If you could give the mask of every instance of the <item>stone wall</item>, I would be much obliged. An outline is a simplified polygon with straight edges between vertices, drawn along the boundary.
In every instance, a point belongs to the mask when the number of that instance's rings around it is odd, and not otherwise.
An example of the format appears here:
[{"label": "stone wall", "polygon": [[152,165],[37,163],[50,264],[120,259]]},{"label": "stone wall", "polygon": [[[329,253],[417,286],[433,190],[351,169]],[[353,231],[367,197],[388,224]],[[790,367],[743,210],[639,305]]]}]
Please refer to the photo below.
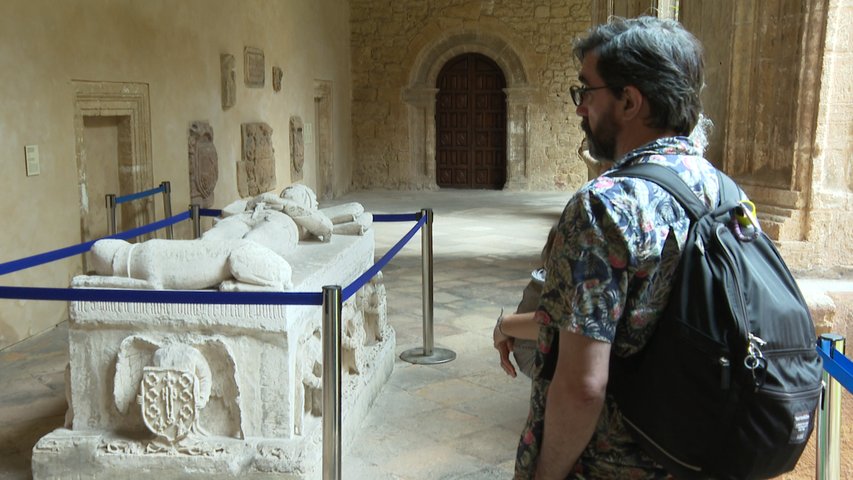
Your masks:
[{"label": "stone wall", "polygon": [[353,187],[435,188],[435,134],[434,109],[437,75],[444,64],[456,55],[471,52],[481,53],[495,60],[506,76],[508,112],[507,189],[574,190],[586,180],[586,169],[576,153],[582,134],[568,92],[569,86],[576,82],[577,66],[571,53],[571,40],[590,26],[590,2],[583,0],[511,0],[507,1],[409,0],[352,0],[353,128]]},{"label": "stone wall", "polygon": [[851,40],[845,20],[851,13],[852,0],[818,0],[813,2],[709,0],[522,1],[428,1],[352,0],[354,188],[435,188],[435,106],[437,73],[447,61],[462,53],[482,53],[496,61],[507,79],[507,189],[574,190],[585,180],[584,168],[574,152],[582,135],[566,90],[575,80],[577,66],[571,54],[571,41],[593,23],[613,15],[634,16],[648,12],[679,19],[706,47],[706,88],[703,94],[704,109],[715,124],[707,155],[712,162],[734,177],[755,201],[765,230],[777,243],[792,269],[800,275],[832,275],[853,273],[853,229],[853,167],[851,161]]},{"label": "stone wall", "polygon": [[819,0],[803,3],[782,1],[681,0],[679,18],[705,45],[707,74],[703,100],[706,111],[715,123],[708,158],[738,181],[758,207],[759,218],[766,233],[778,243],[781,253],[793,271],[800,276],[835,276],[853,274],[853,242],[853,168],[850,158],[853,153],[852,75],[853,58],[848,18],[853,11],[853,0]]}]

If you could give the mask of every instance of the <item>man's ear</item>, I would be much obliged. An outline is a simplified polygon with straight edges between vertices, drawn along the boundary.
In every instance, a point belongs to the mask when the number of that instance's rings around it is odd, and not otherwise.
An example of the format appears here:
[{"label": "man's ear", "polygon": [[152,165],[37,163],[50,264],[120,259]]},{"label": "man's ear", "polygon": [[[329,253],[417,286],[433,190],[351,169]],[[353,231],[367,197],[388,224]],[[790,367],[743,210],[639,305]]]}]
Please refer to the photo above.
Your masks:
[{"label": "man's ear", "polygon": [[634,86],[626,86],[623,91],[622,100],[623,117],[628,120],[638,117],[642,118],[642,114],[645,103],[645,99],[641,92]]}]

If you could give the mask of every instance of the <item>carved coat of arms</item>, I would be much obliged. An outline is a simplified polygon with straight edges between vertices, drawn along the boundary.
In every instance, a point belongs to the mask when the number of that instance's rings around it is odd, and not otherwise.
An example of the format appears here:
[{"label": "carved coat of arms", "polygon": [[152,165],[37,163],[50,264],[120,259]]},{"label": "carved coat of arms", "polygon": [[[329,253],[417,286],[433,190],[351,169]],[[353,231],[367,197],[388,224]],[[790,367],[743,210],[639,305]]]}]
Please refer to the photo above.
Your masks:
[{"label": "carved coat of arms", "polygon": [[208,209],[213,203],[214,189],[218,179],[218,155],[213,140],[213,130],[208,122],[196,121],[191,124],[188,137],[191,196],[191,201]]},{"label": "carved coat of arms", "polygon": [[141,385],[141,394],[139,398],[144,423],[153,433],[164,438],[171,444],[184,438],[189,434],[197,416],[196,402],[197,390],[197,384],[195,375],[188,371],[157,367],[144,367]]}]

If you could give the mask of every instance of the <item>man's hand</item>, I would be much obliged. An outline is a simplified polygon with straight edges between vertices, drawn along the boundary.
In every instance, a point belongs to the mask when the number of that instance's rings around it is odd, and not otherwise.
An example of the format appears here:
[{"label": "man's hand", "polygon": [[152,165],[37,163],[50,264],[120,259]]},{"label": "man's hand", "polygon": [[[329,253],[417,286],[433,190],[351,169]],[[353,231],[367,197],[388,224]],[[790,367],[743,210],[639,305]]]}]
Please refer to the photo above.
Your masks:
[{"label": "man's hand", "polygon": [[514,378],[516,377],[516,370],[509,357],[509,353],[513,350],[514,338],[506,335],[501,331],[501,323],[503,319],[503,310],[502,310],[493,331],[493,346],[498,350],[502,369],[510,376]]},{"label": "man's hand", "polygon": [[500,358],[500,363],[503,370],[510,376],[514,378],[517,376],[516,370],[509,357],[509,353],[513,350],[514,338],[508,337],[504,340],[495,342],[494,347],[498,350]]}]

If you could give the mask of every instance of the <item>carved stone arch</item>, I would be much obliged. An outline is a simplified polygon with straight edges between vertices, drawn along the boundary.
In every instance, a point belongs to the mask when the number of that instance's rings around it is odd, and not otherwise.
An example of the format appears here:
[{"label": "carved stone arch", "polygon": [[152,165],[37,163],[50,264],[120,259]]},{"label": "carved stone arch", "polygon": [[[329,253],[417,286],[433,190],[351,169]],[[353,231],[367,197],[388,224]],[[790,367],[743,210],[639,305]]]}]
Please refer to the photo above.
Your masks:
[{"label": "carved stone arch", "polygon": [[519,51],[499,35],[480,31],[465,31],[443,36],[424,47],[417,56],[412,69],[408,84],[402,91],[403,100],[408,106],[409,138],[411,165],[411,177],[416,187],[436,189],[435,155],[436,151],[435,103],[438,90],[435,83],[443,66],[454,57],[468,53],[479,53],[492,59],[502,70],[506,80],[507,112],[507,168],[505,189],[521,190],[527,187],[529,111],[536,90],[528,82],[528,70]]}]

